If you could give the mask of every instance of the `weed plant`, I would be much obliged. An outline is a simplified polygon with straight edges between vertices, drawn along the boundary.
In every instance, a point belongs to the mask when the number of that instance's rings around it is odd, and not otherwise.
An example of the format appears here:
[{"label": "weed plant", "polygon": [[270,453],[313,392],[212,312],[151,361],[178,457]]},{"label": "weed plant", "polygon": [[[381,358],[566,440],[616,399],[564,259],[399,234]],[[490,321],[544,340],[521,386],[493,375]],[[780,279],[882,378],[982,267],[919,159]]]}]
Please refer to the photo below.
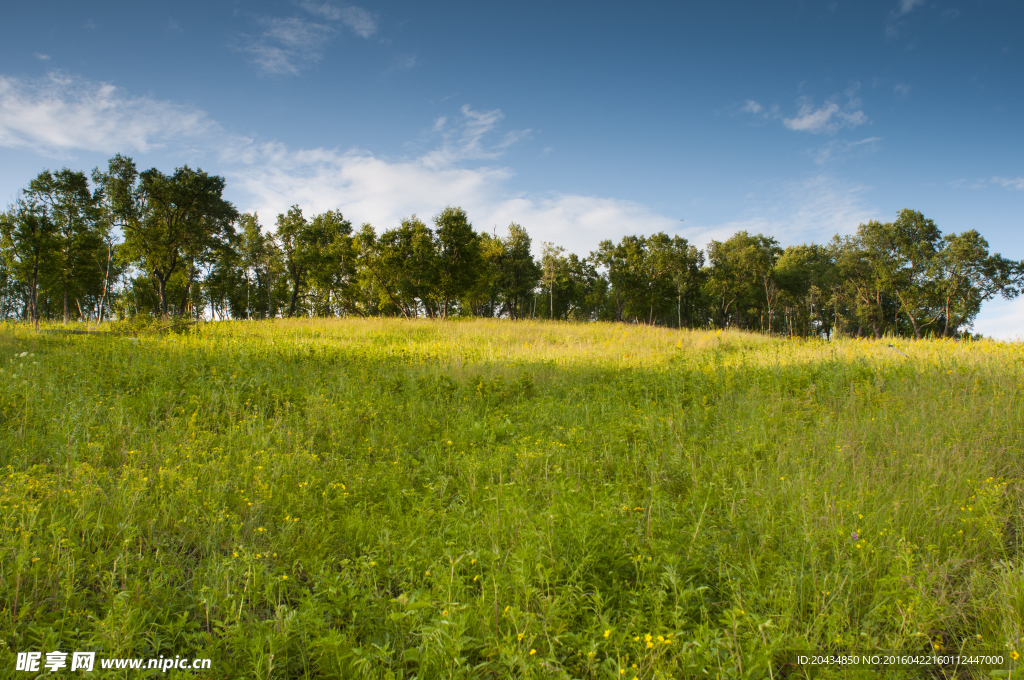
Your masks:
[{"label": "weed plant", "polygon": [[7,324],[0,329],[0,673],[12,676],[16,651],[93,650],[107,657],[209,657],[209,678],[766,678],[795,677],[793,651],[894,650],[902,653],[992,651],[1005,655],[1011,674],[1024,647],[1024,403],[1024,345],[978,341],[788,340],[734,332],[679,331],[626,325],[480,321],[450,322],[351,319],[213,323],[156,334],[62,335]]}]

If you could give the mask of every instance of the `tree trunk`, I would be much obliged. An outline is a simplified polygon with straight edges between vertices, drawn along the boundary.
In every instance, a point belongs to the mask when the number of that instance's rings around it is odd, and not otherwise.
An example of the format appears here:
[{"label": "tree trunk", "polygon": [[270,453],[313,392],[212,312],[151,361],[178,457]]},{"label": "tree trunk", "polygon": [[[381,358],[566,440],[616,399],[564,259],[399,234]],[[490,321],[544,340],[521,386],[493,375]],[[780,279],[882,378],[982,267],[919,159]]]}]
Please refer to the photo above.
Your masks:
[{"label": "tree trunk", "polygon": [[34,264],[29,293],[29,311],[36,331],[39,331],[38,296],[38,263]]},{"label": "tree trunk", "polygon": [[189,265],[187,279],[185,289],[184,289],[179,307],[179,316],[184,317],[188,308],[191,286],[193,282],[194,274],[194,263],[190,261]]},{"label": "tree trunk", "polygon": [[103,285],[103,289],[98,311],[97,312],[97,325],[101,324],[103,320],[105,300],[107,294],[109,273],[109,267],[111,255],[111,249],[108,244],[108,256]]},{"label": "tree trunk", "polygon": [[288,318],[293,317],[296,308],[299,289],[298,281],[297,278],[294,284],[289,307]]},{"label": "tree trunk", "polygon": [[169,317],[165,286],[166,288],[166,281],[165,277],[161,276],[159,272],[154,272],[154,277],[157,282],[159,302],[159,310],[161,314],[161,318],[166,322]]}]

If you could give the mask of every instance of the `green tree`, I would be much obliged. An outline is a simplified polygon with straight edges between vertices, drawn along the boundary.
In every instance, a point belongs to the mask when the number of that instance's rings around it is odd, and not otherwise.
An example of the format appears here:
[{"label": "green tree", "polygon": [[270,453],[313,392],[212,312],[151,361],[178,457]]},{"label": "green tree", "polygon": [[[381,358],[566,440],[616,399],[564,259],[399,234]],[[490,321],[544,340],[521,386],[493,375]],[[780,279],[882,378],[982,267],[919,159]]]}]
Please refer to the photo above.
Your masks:
[{"label": "green tree", "polygon": [[542,268],[536,261],[531,252],[531,239],[526,230],[516,223],[511,223],[508,228],[508,236],[496,240],[491,254],[494,270],[494,284],[497,294],[502,302],[503,313],[513,320],[524,316],[523,309],[539,284],[542,274]]},{"label": "green tree", "polygon": [[904,208],[893,223],[871,221],[858,227],[856,238],[857,247],[862,251],[873,285],[881,292],[892,297],[898,304],[898,313],[904,314],[910,322],[915,337],[920,338],[924,329],[938,320],[941,314],[941,307],[936,304],[933,287],[929,279],[942,236],[932,220],[925,219],[921,213]]},{"label": "green tree", "polygon": [[635,236],[624,236],[617,245],[611,240],[600,241],[598,250],[591,254],[591,259],[604,268],[614,297],[614,319],[622,322],[624,313],[629,308],[639,306],[637,299],[643,276],[643,261],[645,257],[645,243]]},{"label": "green tree", "polygon": [[360,311],[355,301],[356,271],[356,255],[351,222],[345,219],[339,210],[325,212],[314,216],[309,226],[318,249],[317,256],[310,272],[310,280],[312,287],[318,291],[321,308],[325,316],[333,316],[336,309],[340,312]]},{"label": "green tree", "polygon": [[173,276],[185,267],[185,285],[179,313],[184,313],[196,269],[197,260],[206,251],[220,246],[232,231],[237,212],[222,196],[225,184],[223,178],[184,166],[167,176],[154,168],[140,173],[130,158],[119,155],[110,160],[107,173],[93,173],[104,189],[110,213],[123,230],[125,251],[128,257],[146,271],[156,285],[160,313],[165,320],[169,315],[167,287]]},{"label": "green tree", "polygon": [[448,318],[451,302],[464,296],[474,284],[480,262],[480,245],[479,238],[468,219],[465,211],[461,208],[448,206],[434,218],[438,260],[436,297],[442,319]]},{"label": "green tree", "polygon": [[707,285],[712,296],[716,299],[718,322],[723,328],[731,323],[750,328],[755,317],[768,321],[768,331],[772,330],[770,321],[778,290],[772,275],[774,264],[781,252],[776,239],[759,234],[752,235],[742,230],[724,242],[711,241],[708,247],[709,276]]},{"label": "green tree", "polygon": [[780,290],[780,298],[783,309],[783,322],[790,335],[812,335],[822,333],[830,338],[835,321],[831,299],[839,283],[834,260],[831,251],[826,247],[812,243],[808,245],[789,246],[775,263],[774,276]]},{"label": "green tree", "polygon": [[243,213],[239,219],[236,248],[239,258],[239,270],[245,285],[244,302],[241,316],[246,319],[267,318],[270,306],[269,301],[270,286],[268,286],[269,252],[273,244],[273,237],[264,233],[257,213]]},{"label": "green tree", "polygon": [[98,253],[103,250],[107,227],[101,207],[102,194],[99,190],[91,192],[85,173],[64,168],[56,173],[45,170],[30,182],[25,192],[26,200],[35,205],[52,224],[54,240],[51,245],[55,252],[54,284],[62,296],[64,324],[69,321],[71,313],[69,300],[77,297],[90,286],[96,288],[102,272],[97,266]]},{"label": "green tree", "polygon": [[297,311],[300,295],[304,293],[307,285],[307,278],[311,268],[315,266],[320,258],[320,243],[308,220],[304,217],[300,207],[294,204],[286,214],[278,214],[276,222],[276,239],[280,245],[286,272],[290,283],[291,290],[287,316],[292,317]]},{"label": "green tree", "polygon": [[549,242],[542,242],[542,257],[541,261],[543,282],[549,299],[549,318],[554,319],[554,291],[559,278],[565,270],[564,248]]},{"label": "green tree", "polygon": [[990,255],[987,242],[975,229],[958,234],[949,234],[944,237],[934,261],[933,273],[935,290],[943,321],[942,336],[951,337],[964,325],[971,323],[980,310],[982,303],[1000,294],[1007,299],[1012,299],[1020,295],[1024,279],[1024,261],[1016,262],[1004,258],[999,254]]},{"label": "green tree", "polygon": [[0,236],[5,264],[12,277],[22,284],[25,296],[24,317],[32,321],[37,331],[39,324],[38,296],[40,280],[55,269],[58,263],[56,257],[58,238],[56,225],[41,205],[25,198],[19,198],[15,205],[0,217]]},{"label": "green tree", "polygon": [[685,238],[674,236],[669,240],[663,233],[653,236],[655,256],[665,259],[665,266],[673,291],[676,295],[676,320],[678,328],[682,328],[683,307],[687,309],[688,326],[693,326],[699,303],[699,294],[705,278],[703,270],[704,255],[701,250],[689,244]]},{"label": "green tree", "polygon": [[356,238],[359,269],[364,272],[363,281],[385,301],[382,308],[389,308],[407,318],[417,318],[421,304],[427,317],[432,318],[440,312],[438,304],[439,256],[437,250],[437,244],[432,231],[414,215],[403,220],[398,228],[386,231],[378,238],[370,225],[364,224]]}]

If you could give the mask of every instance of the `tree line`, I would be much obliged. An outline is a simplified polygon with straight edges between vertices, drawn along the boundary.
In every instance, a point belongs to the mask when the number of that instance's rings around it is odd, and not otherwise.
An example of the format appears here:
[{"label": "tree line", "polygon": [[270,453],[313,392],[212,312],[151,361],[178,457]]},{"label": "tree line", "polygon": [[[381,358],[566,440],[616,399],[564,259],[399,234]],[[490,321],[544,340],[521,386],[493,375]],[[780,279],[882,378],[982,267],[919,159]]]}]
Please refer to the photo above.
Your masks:
[{"label": "tree line", "polygon": [[476,232],[463,209],[448,206],[428,224],[414,215],[379,233],[370,223],[356,227],[337,210],[306,216],[298,205],[277,216],[271,231],[252,213],[239,213],[223,196],[225,179],[185,166],[168,175],[154,168],[140,172],[131,158],[117,154],[105,170],[40,172],[0,217],[0,318],[97,322],[146,315],[168,319],[260,319],[301,316],[487,317],[617,321],[683,328],[728,327],[800,336],[957,336],[967,330],[986,299],[1018,296],[1024,286],[1024,264],[989,252],[988,242],[975,230],[943,235],[933,221],[907,208],[892,221],[861,224],[854,235],[836,236],[827,243],[781,247],[773,237],[741,231],[702,250],[676,234],[626,235],[616,243],[607,239],[584,258],[545,241],[535,258],[531,237],[521,225],[510,224],[505,234]]}]

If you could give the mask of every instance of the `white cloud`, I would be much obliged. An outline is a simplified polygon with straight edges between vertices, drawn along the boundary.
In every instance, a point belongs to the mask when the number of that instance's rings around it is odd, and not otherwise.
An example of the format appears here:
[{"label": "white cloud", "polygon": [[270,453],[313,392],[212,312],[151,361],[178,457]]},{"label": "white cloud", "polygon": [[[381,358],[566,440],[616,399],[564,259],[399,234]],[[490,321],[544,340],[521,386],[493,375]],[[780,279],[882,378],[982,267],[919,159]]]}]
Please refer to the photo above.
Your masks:
[{"label": "white cloud", "polygon": [[740,112],[757,116],[766,120],[781,120],[786,128],[795,131],[834,134],[845,127],[853,128],[868,122],[868,118],[861,108],[861,101],[857,96],[860,83],[853,83],[845,93],[847,101],[842,107],[838,102],[838,95],[830,98],[821,107],[815,107],[810,97],[802,97],[797,101],[799,108],[797,114],[792,117],[786,117],[780,113],[778,106],[768,108],[756,101],[749,99],[739,108]]},{"label": "white cloud", "polygon": [[741,109],[742,111],[755,114],[760,113],[763,109],[762,105],[756,101],[752,100],[747,100]]},{"label": "white cloud", "polygon": [[55,72],[41,79],[26,80],[0,75],[0,146],[31,149],[47,155],[78,149],[94,151],[145,151],[187,138],[193,138],[207,133],[216,126],[202,111],[147,97],[133,97],[111,84],[87,81]]},{"label": "white cloud", "polygon": [[418,64],[418,59],[416,55],[399,55],[394,60],[391,66],[384,71],[383,75],[387,76],[397,72],[406,71],[414,68]]},{"label": "white cloud", "polygon": [[503,230],[513,220],[527,228],[536,243],[551,240],[584,257],[603,239],[617,240],[626,234],[664,232],[683,235],[699,247],[714,239],[725,239],[742,230],[775,236],[784,244],[815,240],[822,243],[836,233],[851,233],[859,223],[879,216],[862,202],[866,187],[845,185],[823,175],[796,182],[780,182],[763,188],[766,199],[748,201],[748,209],[738,219],[722,223],[683,223],[636,202],[623,199],[556,192],[516,193],[508,186],[515,174],[511,168],[496,166],[461,167],[436,165],[432,154],[395,162],[364,151],[291,150],[281,144],[261,144],[245,141],[235,152],[227,174],[229,185],[247,195],[240,208],[258,211],[265,226],[273,224],[274,217],[296,203],[313,213],[337,208],[355,222],[371,222],[379,231],[396,226],[402,218],[415,213],[427,220],[448,205],[465,207],[478,231]]},{"label": "white cloud", "polygon": [[277,42],[286,48],[298,50],[315,50],[322,46],[329,37],[331,30],[328,26],[295,18],[266,19],[267,29],[262,35]]},{"label": "white cloud", "polygon": [[1019,191],[1024,191],[1024,177],[1008,177],[994,176],[990,178],[980,178],[972,180],[965,178],[959,178],[948,183],[951,188],[958,189],[964,188],[975,189],[984,189],[996,186]]},{"label": "white cloud", "polygon": [[843,108],[833,100],[827,102],[822,106],[816,109],[809,98],[801,98],[800,107],[796,116],[784,119],[783,123],[789,130],[832,134],[845,127],[855,127],[866,123],[868,119],[865,113],[858,108],[859,103],[855,100]]},{"label": "white cloud", "polygon": [[821,164],[835,160],[853,156],[857,157],[867,155],[876,151],[882,137],[870,137],[857,141],[847,141],[833,140],[814,152],[815,163]]},{"label": "white cloud", "polygon": [[364,38],[368,38],[377,31],[376,23],[372,15],[367,11],[358,7],[353,6],[342,9],[341,21],[358,35]]},{"label": "white cloud", "polygon": [[894,87],[894,92],[898,95],[903,96],[907,96],[911,90],[910,86],[902,83],[897,83]]},{"label": "white cloud", "polygon": [[506,186],[515,173],[506,167],[440,168],[424,157],[400,161],[389,161],[365,152],[340,153],[328,150],[290,150],[279,144],[260,144],[248,165],[239,165],[227,173],[229,182],[249,195],[249,208],[258,211],[264,224],[272,224],[273,217],[295,202],[312,213],[338,208],[356,222],[370,222],[380,231],[397,226],[402,218],[415,213],[427,220],[448,205],[465,207],[478,231],[503,230],[512,220],[527,227],[537,244],[542,240],[553,240],[584,256],[603,238],[617,238],[630,231],[649,233],[672,228],[676,222],[629,201],[597,197],[553,193],[542,195],[514,195]]},{"label": "white cloud", "polygon": [[252,55],[253,62],[263,71],[270,74],[298,74],[306,65],[320,61],[324,48],[334,31],[330,26],[292,17],[262,19],[265,29],[261,35],[251,41],[245,50]]},{"label": "white cloud", "polygon": [[901,15],[909,13],[916,7],[924,4],[925,0],[900,0],[897,9],[897,13]]},{"label": "white cloud", "polygon": [[1010,301],[1000,298],[993,299],[985,303],[974,323],[973,331],[998,340],[1019,341],[1024,341],[1024,297]]},{"label": "white cloud", "polygon": [[864,203],[864,195],[869,187],[842,183],[825,173],[798,180],[767,183],[747,196],[747,207],[738,219],[715,225],[693,225],[682,232],[696,245],[705,245],[711,238],[722,240],[741,230],[773,236],[784,246],[812,241],[821,243],[830,239],[836,234],[851,234],[859,224],[879,217],[879,212]]},{"label": "white cloud", "polygon": [[225,132],[202,112],[143,97],[131,97],[114,86],[55,75],[41,82],[27,83],[0,76],[0,146],[27,147],[43,152],[85,149],[111,154],[121,151],[145,151],[161,145],[168,146],[166,157],[195,156],[194,149],[181,146],[183,139],[202,143],[207,155],[203,168],[227,176],[230,197],[242,211],[258,211],[265,226],[273,226],[275,216],[297,203],[309,214],[339,208],[356,223],[371,222],[379,231],[397,226],[401,218],[415,213],[428,219],[449,204],[465,207],[478,230],[504,229],[512,220],[526,227],[536,243],[553,241],[580,255],[587,255],[604,238],[617,240],[627,233],[679,232],[701,247],[710,240],[727,238],[741,229],[773,235],[785,244],[811,239],[826,240],[835,232],[850,233],[859,222],[878,216],[863,204],[863,187],[844,185],[824,175],[757,188],[767,199],[749,198],[746,210],[733,220],[722,223],[682,223],[637,202],[618,198],[555,192],[518,192],[509,187],[515,171],[492,162],[529,131],[501,132],[502,112],[462,106],[459,117],[441,117],[433,122],[438,145],[406,159],[387,159],[362,150],[292,149],[281,143],[245,138]]},{"label": "white cloud", "polygon": [[364,38],[368,38],[377,32],[377,24],[375,18],[369,11],[357,6],[348,6],[340,7],[328,2],[319,3],[306,0],[300,5],[310,13],[318,15],[330,20],[339,21],[345,25],[358,35]]},{"label": "white cloud", "polygon": [[1020,191],[1024,191],[1024,177],[1018,177],[1014,178],[1006,177],[992,177],[991,182],[996,185]]},{"label": "white cloud", "polygon": [[[245,36],[248,44],[242,49],[252,55],[252,60],[264,73],[273,74],[298,75],[306,67],[321,60],[326,46],[338,32],[334,25],[297,17],[264,17],[260,19],[264,28],[258,36]],[[300,5],[310,13],[328,22],[340,23],[360,37],[368,38],[377,32],[377,25],[373,15],[365,9],[355,6],[338,6],[328,2],[316,2],[306,0]],[[390,70],[415,66],[415,57],[406,57]]]},{"label": "white cloud", "polygon": [[42,53],[34,53],[36,54],[34,56],[38,59],[43,61],[47,61],[51,58],[50,55]]},{"label": "white cloud", "polygon": [[422,162],[428,166],[442,168],[464,160],[485,160],[498,158],[508,147],[529,136],[531,129],[507,132],[497,144],[485,145],[483,141],[485,136],[492,132],[505,116],[499,109],[487,111],[476,111],[466,104],[460,108],[462,118],[459,125],[453,128],[446,128],[446,116],[435,120],[434,130],[442,134],[442,145],[423,156]]}]

